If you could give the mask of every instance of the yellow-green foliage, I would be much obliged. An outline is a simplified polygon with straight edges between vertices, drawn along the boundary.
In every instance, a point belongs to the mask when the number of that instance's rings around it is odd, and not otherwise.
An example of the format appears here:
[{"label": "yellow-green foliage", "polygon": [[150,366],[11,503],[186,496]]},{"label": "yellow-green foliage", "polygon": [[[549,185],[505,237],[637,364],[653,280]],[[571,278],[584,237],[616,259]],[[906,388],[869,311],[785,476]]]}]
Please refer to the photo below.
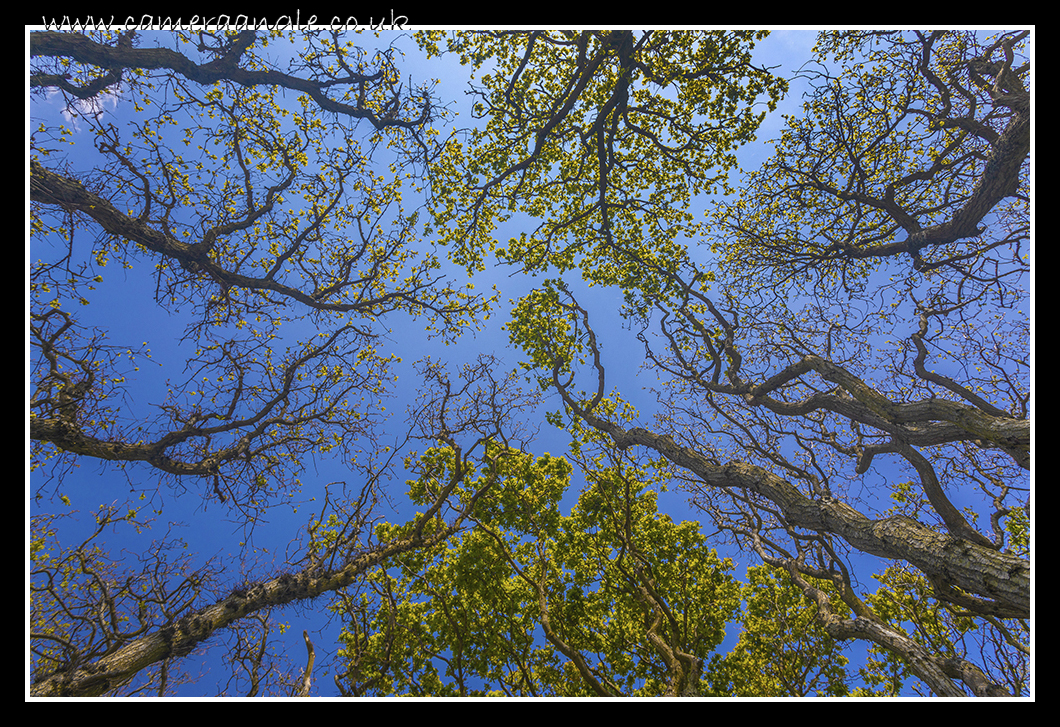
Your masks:
[{"label": "yellow-green foliage", "polygon": [[[585,473],[587,483],[569,515],[562,515],[560,503],[570,485],[571,465],[563,458],[493,450],[472,489],[488,477],[498,478],[477,512],[477,527],[452,538],[444,547],[407,554],[390,568],[377,570],[370,580],[372,596],[363,595],[354,608],[347,599],[336,606],[347,622],[342,653],[346,690],[358,694],[477,695],[501,692],[511,695],[587,696],[593,694],[563,649],[584,655],[599,680],[616,694],[645,695],[665,693],[670,674],[645,637],[653,610],[637,595],[638,587],[649,581],[672,615],[659,632],[667,643],[704,659],[723,638],[725,624],[738,609],[738,586],[729,573],[734,565],[708,548],[696,522],[676,523],[658,512],[652,477],[644,471],[613,467]],[[422,459],[425,475],[412,489],[425,494],[443,480],[454,461],[447,450],[431,450]],[[557,639],[541,638],[544,618]]]}]

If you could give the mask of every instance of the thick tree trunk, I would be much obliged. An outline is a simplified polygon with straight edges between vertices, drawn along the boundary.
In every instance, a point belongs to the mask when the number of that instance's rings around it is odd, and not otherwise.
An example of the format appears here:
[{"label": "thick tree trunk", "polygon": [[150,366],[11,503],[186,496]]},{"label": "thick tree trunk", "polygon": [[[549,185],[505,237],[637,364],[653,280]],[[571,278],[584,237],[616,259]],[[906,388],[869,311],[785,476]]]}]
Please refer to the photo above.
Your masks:
[{"label": "thick tree trunk", "polygon": [[368,570],[403,552],[433,545],[452,535],[457,526],[449,526],[425,535],[418,527],[407,537],[390,542],[358,557],[342,568],[322,573],[311,567],[298,573],[281,575],[235,591],[226,598],[190,614],[91,663],[68,671],[51,674],[32,684],[29,693],[34,697],[74,697],[101,696],[129,682],[137,673],[151,665],[169,658],[186,655],[220,629],[243,617],[270,607],[279,606],[298,600],[310,599],[349,585]]},{"label": "thick tree trunk", "polygon": [[610,435],[620,448],[642,445],[653,449],[674,463],[694,473],[707,485],[725,488],[744,488],[767,498],[778,506],[789,523],[796,527],[835,534],[860,551],[885,558],[905,561],[921,570],[945,598],[945,590],[954,587],[989,600],[976,599],[975,610],[984,615],[1008,618],[1030,618],[1030,567],[1028,561],[951,535],[940,533],[910,518],[899,515],[873,520],[841,501],[829,498],[811,499],[785,480],[763,468],[740,462],[718,465],[692,449],[678,445],[671,437],[658,435],[642,428],[625,429],[591,415],[584,415],[587,421]]}]

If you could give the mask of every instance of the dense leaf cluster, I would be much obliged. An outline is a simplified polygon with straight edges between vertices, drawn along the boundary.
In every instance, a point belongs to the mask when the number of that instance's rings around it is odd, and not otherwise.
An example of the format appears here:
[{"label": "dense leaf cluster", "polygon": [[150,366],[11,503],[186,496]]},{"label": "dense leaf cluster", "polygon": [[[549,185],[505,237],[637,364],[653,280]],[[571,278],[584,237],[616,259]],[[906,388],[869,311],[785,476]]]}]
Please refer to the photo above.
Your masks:
[{"label": "dense leaf cluster", "polygon": [[[280,609],[317,600],[342,629],[328,668],[342,695],[682,696],[1025,695],[1030,692],[1030,32],[834,31],[820,33],[812,60],[790,78],[755,61],[763,31],[423,31],[412,38],[431,62],[458,61],[468,70],[472,128],[458,132],[434,81],[416,85],[402,72],[400,47],[330,30],[255,31],[31,32],[29,427],[31,443],[30,642],[33,696],[168,694],[183,683],[189,656],[223,633],[228,694],[312,694],[316,652],[308,631],[303,673],[274,651]],[[498,309],[498,296],[477,293],[473,284],[496,264],[529,285],[504,324],[523,366],[515,371],[486,352],[454,373],[432,355],[413,367],[405,427],[385,410],[404,357],[420,359],[434,340],[467,345]],[[200,562],[169,534],[149,543],[150,528],[190,495],[238,524],[237,562]],[[805,90],[802,113],[788,115],[767,161],[744,175],[736,157],[795,83]],[[153,330],[112,341],[122,322],[93,311],[125,283],[135,325],[162,311],[185,327],[161,352]],[[124,474],[132,503],[106,503],[85,522],[68,513],[73,482],[78,504],[101,497],[76,470],[91,462]],[[255,533],[311,502],[277,567],[255,570]],[[639,365],[657,398],[649,417],[611,386]],[[629,336],[604,324],[591,287],[617,292]],[[321,488],[309,473],[319,460],[338,461],[351,477]],[[702,518],[678,523],[658,509],[677,490]],[[543,425],[564,430],[564,451],[541,455],[535,436]],[[104,540],[117,528],[138,533],[130,561]],[[717,551],[724,546],[755,558],[745,575]],[[384,512],[401,497],[418,511],[402,519]],[[868,652],[854,669],[850,642]]]}]

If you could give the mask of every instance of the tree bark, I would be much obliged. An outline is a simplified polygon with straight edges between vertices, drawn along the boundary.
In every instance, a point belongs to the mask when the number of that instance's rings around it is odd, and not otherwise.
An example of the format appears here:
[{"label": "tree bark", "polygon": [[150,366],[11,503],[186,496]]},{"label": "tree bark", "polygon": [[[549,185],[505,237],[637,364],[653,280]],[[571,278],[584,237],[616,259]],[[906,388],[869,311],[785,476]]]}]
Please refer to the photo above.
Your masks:
[{"label": "tree bark", "polygon": [[593,415],[583,413],[583,417],[596,428],[609,434],[620,449],[639,444],[653,449],[675,464],[692,472],[709,486],[745,489],[764,496],[777,505],[791,526],[838,535],[859,551],[885,558],[907,561],[928,575],[943,599],[947,590],[954,587],[990,600],[975,602],[974,607],[980,614],[1006,618],[1030,618],[1030,569],[1028,561],[952,535],[940,533],[908,517],[899,515],[873,520],[847,504],[833,498],[810,499],[789,482],[761,467],[738,462],[720,465],[689,448],[677,444],[671,437],[658,435],[642,428],[625,429]]},{"label": "tree bark", "polygon": [[[361,106],[342,103],[327,96],[325,90],[337,84],[363,86],[381,79],[382,73],[363,74],[350,72],[346,76],[317,81],[293,76],[273,69],[253,70],[239,67],[240,58],[257,39],[256,31],[248,30],[240,33],[229,46],[225,55],[209,63],[198,64],[180,53],[167,48],[137,48],[126,42],[113,46],[97,43],[89,37],[68,32],[40,31],[30,33],[30,57],[60,57],[111,71],[106,78],[110,84],[118,82],[123,69],[168,69],[193,82],[208,86],[220,81],[230,81],[249,88],[260,86],[274,86],[307,94],[326,112],[367,120],[380,130],[390,127],[418,128],[429,119],[432,110],[430,102],[423,104],[418,118],[404,119],[378,115],[372,110]],[[57,86],[82,98],[94,96],[103,89],[92,83],[84,92],[52,74],[35,73],[30,76],[30,88]]]},{"label": "tree bark", "polygon": [[444,527],[425,535],[423,529],[426,519],[422,518],[410,535],[390,542],[358,557],[342,568],[320,573],[313,566],[292,574],[283,574],[234,591],[229,596],[161,628],[92,663],[68,671],[51,674],[30,685],[31,697],[78,697],[101,696],[125,684],[143,669],[162,660],[186,655],[217,631],[238,619],[267,608],[316,597],[349,585],[368,570],[399,554],[441,542],[456,531],[457,525]]}]

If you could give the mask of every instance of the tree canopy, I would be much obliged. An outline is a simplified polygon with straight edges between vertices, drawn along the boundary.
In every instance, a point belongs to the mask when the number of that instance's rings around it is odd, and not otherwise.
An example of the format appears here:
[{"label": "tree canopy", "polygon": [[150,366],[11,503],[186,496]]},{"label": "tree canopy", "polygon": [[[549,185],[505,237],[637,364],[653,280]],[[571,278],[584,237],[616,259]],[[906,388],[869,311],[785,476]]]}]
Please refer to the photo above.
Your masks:
[{"label": "tree canopy", "polygon": [[[29,693],[33,696],[171,695],[514,696],[1026,696],[1031,693],[1030,446],[1030,31],[824,31],[797,65],[782,70],[760,60],[768,31],[422,31],[410,36],[295,28],[31,31],[29,177]],[[788,109],[759,164],[741,170],[740,158],[792,90],[804,90],[801,110]],[[204,656],[224,664],[217,685],[193,676]],[[305,661],[284,635],[292,621],[304,626]],[[412,82],[416,66],[449,74]],[[510,350],[489,348],[499,328]]]}]

